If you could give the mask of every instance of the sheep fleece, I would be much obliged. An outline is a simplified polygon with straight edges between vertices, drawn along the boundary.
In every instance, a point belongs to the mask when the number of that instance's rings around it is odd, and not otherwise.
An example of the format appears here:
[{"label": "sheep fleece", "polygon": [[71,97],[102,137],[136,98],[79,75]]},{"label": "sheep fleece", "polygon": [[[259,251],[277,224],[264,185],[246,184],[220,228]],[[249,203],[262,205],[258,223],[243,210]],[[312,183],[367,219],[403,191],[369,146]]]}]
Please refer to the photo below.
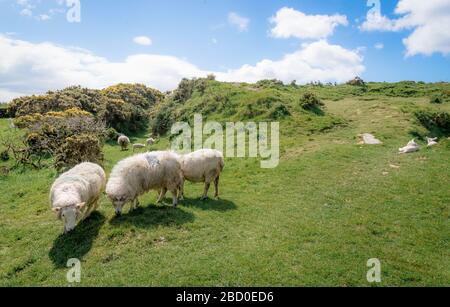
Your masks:
[{"label": "sheep fleece", "polygon": [[180,186],[182,179],[181,167],[176,155],[170,152],[152,152],[133,156],[119,162],[113,169],[108,183],[106,188],[106,192],[109,197],[123,196],[126,195],[129,202],[151,190],[166,188],[169,190],[175,190]]},{"label": "sheep fleece", "polygon": [[81,163],[59,177],[54,183],[51,189],[50,198],[52,208],[63,208],[86,202],[83,219],[87,218],[96,208],[93,208],[99,198],[106,183],[106,176],[104,170],[99,165],[92,163]]}]

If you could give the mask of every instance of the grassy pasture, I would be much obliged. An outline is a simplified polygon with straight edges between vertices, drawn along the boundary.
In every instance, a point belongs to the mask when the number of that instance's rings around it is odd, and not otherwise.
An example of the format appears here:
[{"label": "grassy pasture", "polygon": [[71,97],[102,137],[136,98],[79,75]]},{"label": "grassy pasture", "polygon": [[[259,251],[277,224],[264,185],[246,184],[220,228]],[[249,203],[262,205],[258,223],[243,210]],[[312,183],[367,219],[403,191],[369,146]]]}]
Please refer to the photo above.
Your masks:
[{"label": "grassy pasture", "polygon": [[[176,209],[161,205],[155,207],[156,191],[141,198],[142,207],[137,212],[115,219],[112,204],[103,197],[100,210],[67,237],[61,235],[62,226],[49,209],[48,196],[49,188],[55,178],[54,170],[14,170],[0,177],[0,286],[67,286],[65,265],[68,258],[82,259],[82,286],[366,286],[370,286],[366,279],[368,258],[379,258],[382,264],[382,286],[448,286],[450,281],[450,227],[449,218],[450,196],[450,141],[445,139],[436,147],[408,155],[397,155],[398,148],[403,146],[416,134],[426,135],[426,131],[415,122],[412,113],[417,108],[430,108],[450,112],[450,103],[430,106],[427,97],[353,96],[333,98],[333,93],[323,92],[327,116],[296,114],[281,123],[281,160],[279,168],[263,171],[257,159],[227,159],[224,173],[221,179],[221,200],[199,201],[203,185],[188,184],[186,188],[187,199]],[[105,147],[105,167],[108,173],[116,162],[133,153],[120,151],[118,146],[108,143]],[[373,133],[385,143],[373,147],[359,145],[356,136],[361,133]],[[0,120],[0,138],[11,132],[7,120]],[[321,130],[329,125],[330,117],[341,119],[344,124]],[[169,141],[162,138],[153,149],[167,149]],[[134,138],[134,142],[145,142],[142,136]],[[0,167],[12,164],[0,162]]]}]

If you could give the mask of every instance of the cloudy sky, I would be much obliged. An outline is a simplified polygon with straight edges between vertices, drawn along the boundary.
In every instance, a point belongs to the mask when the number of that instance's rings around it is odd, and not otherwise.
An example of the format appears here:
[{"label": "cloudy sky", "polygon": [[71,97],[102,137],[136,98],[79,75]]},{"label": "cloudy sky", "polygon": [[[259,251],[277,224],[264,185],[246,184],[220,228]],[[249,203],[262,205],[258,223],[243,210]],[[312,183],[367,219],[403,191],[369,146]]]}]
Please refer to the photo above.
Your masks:
[{"label": "cloudy sky", "polygon": [[351,0],[322,0],[271,1],[249,0],[114,0],[0,0],[0,102],[25,94],[42,93],[72,85],[100,88],[120,82],[138,82],[163,90],[174,89],[182,77],[200,77],[215,73],[219,80],[254,82],[261,79],[276,78],[286,82],[296,80],[300,84],[314,80],[343,82],[358,75],[369,81],[423,80],[429,82],[450,80],[450,0],[444,0]]}]

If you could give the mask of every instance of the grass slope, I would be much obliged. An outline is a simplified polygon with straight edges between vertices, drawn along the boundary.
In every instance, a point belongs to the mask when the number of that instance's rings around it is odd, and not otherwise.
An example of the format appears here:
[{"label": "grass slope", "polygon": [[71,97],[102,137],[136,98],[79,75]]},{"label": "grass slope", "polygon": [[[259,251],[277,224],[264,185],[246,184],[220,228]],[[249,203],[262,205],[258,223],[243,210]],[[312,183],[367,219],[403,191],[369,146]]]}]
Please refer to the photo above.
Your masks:
[{"label": "grass slope", "polygon": [[[315,286],[366,286],[367,259],[378,258],[382,261],[382,286],[447,286],[450,280],[449,221],[450,189],[450,141],[443,140],[433,149],[423,149],[418,153],[400,156],[396,151],[412,138],[411,133],[427,134],[413,119],[412,112],[418,108],[431,108],[450,111],[449,104],[430,106],[426,97],[406,98],[382,96],[333,95],[322,91],[319,95],[326,96],[327,116],[319,116],[294,110],[292,117],[282,121],[282,156],[280,166],[272,170],[262,170],[256,159],[228,159],[221,181],[222,200],[198,201],[203,186],[188,184],[186,190],[188,199],[177,209],[154,205],[157,193],[150,193],[142,199],[143,208],[115,220],[112,205],[103,197],[100,211],[66,237],[61,235],[62,227],[49,209],[48,190],[56,175],[52,170],[15,170],[0,179],[0,286],[67,286],[65,262],[70,258],[82,258],[82,286]],[[117,161],[131,154],[121,152],[117,146],[105,145],[105,166],[108,173]],[[384,141],[384,145],[372,147],[357,145],[357,133],[374,133]],[[9,132],[7,120],[0,120],[0,137]],[[162,139],[154,149],[168,148],[168,139]],[[291,110],[295,109],[295,96],[286,95]],[[193,108],[196,102],[194,97],[184,108]],[[224,85],[224,91],[233,91],[232,85]]]}]

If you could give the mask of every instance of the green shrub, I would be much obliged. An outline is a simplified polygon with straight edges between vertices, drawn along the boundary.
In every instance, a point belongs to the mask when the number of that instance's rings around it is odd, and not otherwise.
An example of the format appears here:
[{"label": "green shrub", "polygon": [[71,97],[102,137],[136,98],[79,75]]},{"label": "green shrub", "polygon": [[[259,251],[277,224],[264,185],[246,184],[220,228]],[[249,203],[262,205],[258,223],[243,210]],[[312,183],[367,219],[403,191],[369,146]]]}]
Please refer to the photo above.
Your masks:
[{"label": "green shrub", "polygon": [[414,113],[417,119],[420,123],[422,125],[430,131],[447,135],[450,134],[450,114],[446,112],[436,112],[425,110],[421,110]]},{"label": "green shrub", "polygon": [[281,104],[276,105],[270,114],[270,118],[274,120],[278,120],[291,115],[291,114],[285,105],[280,103]]},{"label": "green shrub", "polygon": [[8,161],[10,158],[9,152],[6,150],[5,150],[1,152],[0,155],[0,160],[4,162]]},{"label": "green shrub", "polygon": [[312,111],[321,110],[324,106],[324,104],[314,93],[308,92],[301,97],[300,102],[300,106],[305,110]]},{"label": "green shrub", "polygon": [[435,95],[430,98],[430,103],[435,104],[442,104],[444,101],[443,97],[440,95]]},{"label": "green shrub", "polygon": [[66,138],[61,146],[57,149],[55,157],[55,168],[59,171],[69,169],[82,162],[89,162],[101,164],[103,160],[102,144],[96,135],[88,134],[83,134],[79,135],[74,135]]},{"label": "green shrub", "polygon": [[108,141],[117,141],[118,137],[119,137],[119,133],[113,128],[108,128],[105,133],[107,142]]}]

